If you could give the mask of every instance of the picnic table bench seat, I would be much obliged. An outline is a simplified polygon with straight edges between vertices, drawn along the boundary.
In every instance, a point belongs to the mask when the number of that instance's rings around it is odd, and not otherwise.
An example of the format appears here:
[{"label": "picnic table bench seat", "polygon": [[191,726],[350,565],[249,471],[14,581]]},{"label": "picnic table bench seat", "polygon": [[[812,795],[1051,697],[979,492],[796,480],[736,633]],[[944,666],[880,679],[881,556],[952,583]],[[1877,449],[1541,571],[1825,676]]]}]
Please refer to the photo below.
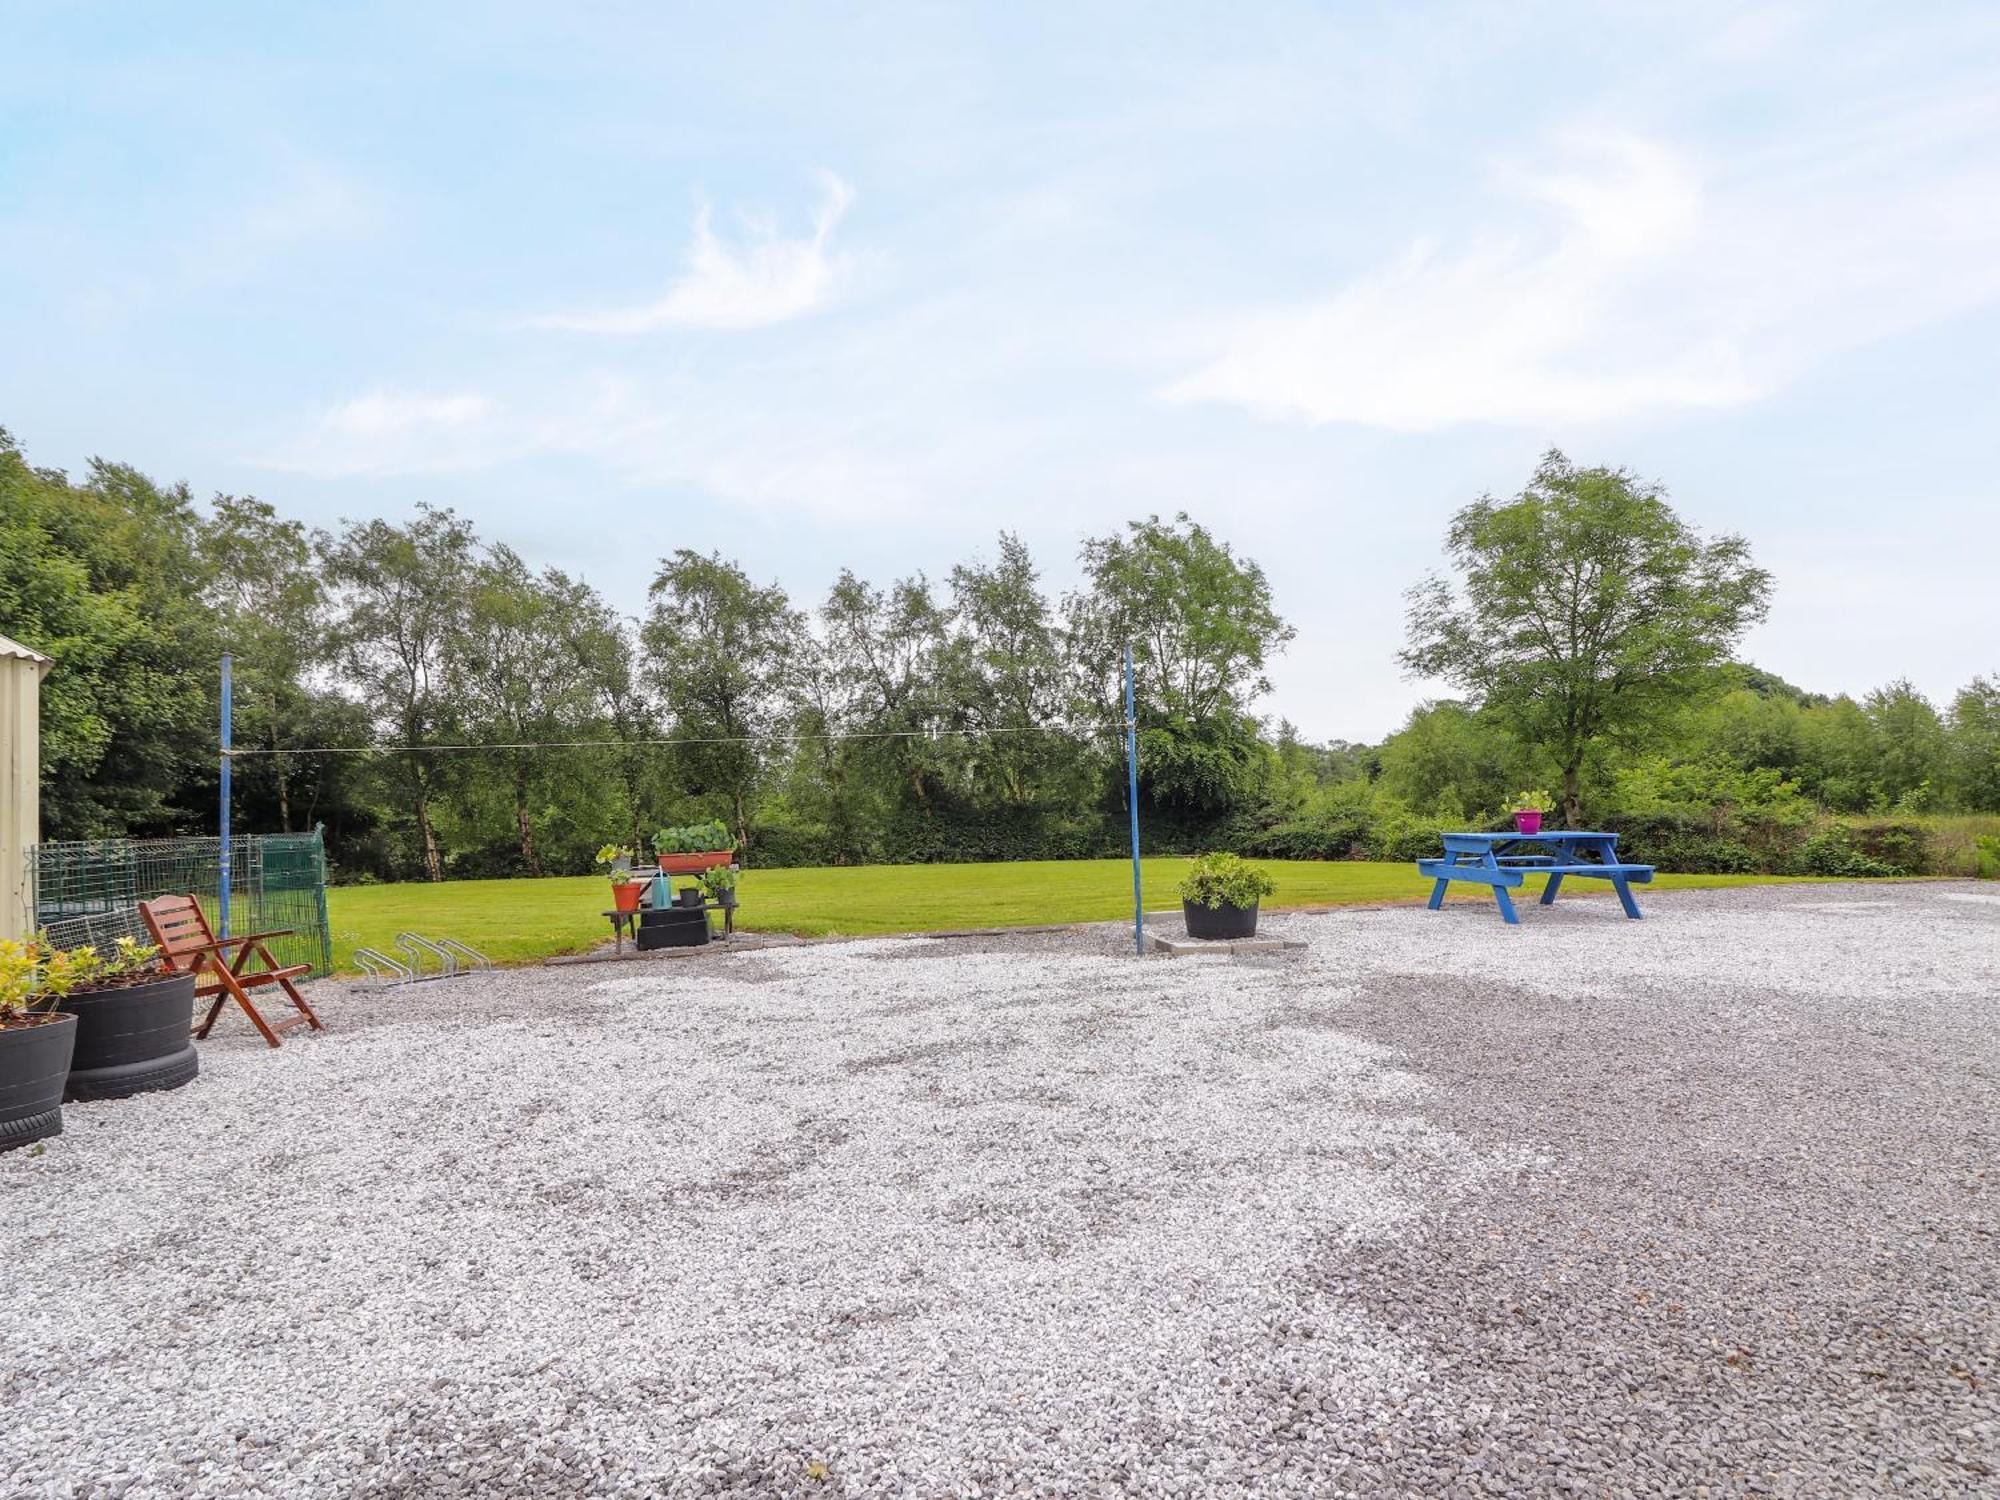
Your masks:
[{"label": "picnic table bench seat", "polygon": [[1515,833],[1456,833],[1443,835],[1443,857],[1417,860],[1419,874],[1435,881],[1427,907],[1438,910],[1450,883],[1458,881],[1491,887],[1505,922],[1516,926],[1519,920],[1509,892],[1522,886],[1530,874],[1546,877],[1539,904],[1552,905],[1566,876],[1610,880],[1629,919],[1642,917],[1629,886],[1653,881],[1654,866],[1621,861],[1616,855],[1616,833],[1564,830],[1530,835]]}]

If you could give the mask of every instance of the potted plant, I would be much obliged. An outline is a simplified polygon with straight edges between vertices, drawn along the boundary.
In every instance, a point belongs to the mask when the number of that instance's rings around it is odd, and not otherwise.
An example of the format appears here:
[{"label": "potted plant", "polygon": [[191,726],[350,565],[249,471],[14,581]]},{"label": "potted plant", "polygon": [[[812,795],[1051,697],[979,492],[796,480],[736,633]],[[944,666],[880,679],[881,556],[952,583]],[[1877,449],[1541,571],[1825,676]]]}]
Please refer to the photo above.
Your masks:
[{"label": "potted plant", "polygon": [[735,841],[726,824],[717,820],[699,824],[661,828],[654,836],[653,849],[661,874],[668,876],[687,875],[700,876],[712,868],[730,864],[734,859]]},{"label": "potted plant", "polygon": [[1261,898],[1275,891],[1275,882],[1263,869],[1229,853],[1206,853],[1196,857],[1180,886],[1187,934],[1195,939],[1232,939],[1255,935]]},{"label": "potted plant", "polygon": [[701,885],[708,899],[725,910],[733,910],[737,904],[738,871],[731,865],[720,865],[707,870],[701,877]]},{"label": "potted plant", "polygon": [[1528,790],[1517,794],[1513,816],[1517,832],[1524,834],[1534,834],[1539,832],[1544,815],[1550,809],[1553,800],[1548,792],[1541,790]]},{"label": "potted plant", "polygon": [[61,1104],[76,1035],[76,1017],[52,1010],[52,997],[37,987],[44,961],[41,945],[0,939],[0,1150],[22,1146],[62,1131]]},{"label": "potted plant", "polygon": [[180,1087],[198,1076],[199,1060],[192,1036],[196,978],[194,972],[177,972],[162,961],[157,948],[122,936],[109,956],[102,956],[90,945],[63,951],[48,947],[41,983],[56,1005],[77,1018],[76,1038],[64,1095],[66,1100],[100,1100]]},{"label": "potted plant", "polygon": [[609,873],[615,909],[621,912],[632,912],[638,909],[645,882],[630,879],[633,851],[630,847],[608,844],[597,851],[596,862]]}]

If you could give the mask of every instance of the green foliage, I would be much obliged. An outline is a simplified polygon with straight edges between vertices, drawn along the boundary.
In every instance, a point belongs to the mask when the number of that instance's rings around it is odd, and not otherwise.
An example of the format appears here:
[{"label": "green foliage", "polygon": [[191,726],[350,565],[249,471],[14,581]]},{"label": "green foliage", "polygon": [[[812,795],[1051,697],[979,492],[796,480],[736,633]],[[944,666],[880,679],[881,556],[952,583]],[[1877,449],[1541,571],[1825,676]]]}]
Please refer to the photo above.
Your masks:
[{"label": "green foliage", "polygon": [[1267,871],[1231,853],[1211,852],[1196,856],[1177,888],[1184,901],[1215,910],[1225,905],[1247,910],[1276,890],[1276,883]]},{"label": "green foliage", "polygon": [[655,856],[684,853],[707,853],[734,849],[735,841],[727,824],[718,819],[702,823],[661,828],[653,835],[652,848]]},{"label": "green foliage", "polygon": [[699,883],[710,900],[718,900],[723,892],[734,891],[739,884],[739,872],[728,864],[709,869],[701,875]]},{"label": "green foliage", "polygon": [[93,944],[63,949],[53,945],[44,931],[30,941],[0,940],[0,1017],[16,1016],[25,1011],[60,1009],[61,1002],[77,994],[119,984],[146,975],[157,967],[158,949],[128,937],[119,938],[110,954],[101,954]]},{"label": "green foliage", "polygon": [[1512,799],[1513,810],[1547,812],[1553,808],[1554,800],[1551,794],[1545,790],[1533,789],[1515,793]]},{"label": "green foliage", "polygon": [[[1381,746],[1314,742],[1252,716],[1271,660],[1292,637],[1259,567],[1187,517],[1145,519],[1083,543],[1081,587],[1052,603],[1025,547],[1012,535],[935,586],[920,573],[881,586],[843,570],[810,613],[726,558],[683,550],[661,560],[636,629],[587,584],[482,540],[464,519],[437,508],[316,533],[254,497],[193,498],[120,465],[97,463],[80,479],[33,467],[0,436],[0,628],[58,661],[43,689],[44,834],[50,838],[213,829],[217,657],[235,655],[238,828],[325,827],[339,881],[587,872],[600,845],[641,846],[647,828],[715,824],[678,851],[741,846],[757,867],[1107,858],[1127,850],[1121,652],[1131,641],[1137,666],[1142,848],[1151,856],[1221,848],[1263,858],[1416,860],[1450,829],[1503,827],[1517,788],[1556,782],[1569,815],[1626,832],[1631,850],[1671,869],[1791,870],[1835,816],[1855,825],[1812,846],[1816,866],[1971,873],[2000,806],[2000,686],[1979,677],[1941,711],[1902,681],[1858,700],[1819,697],[1720,653],[1761,607],[1765,582],[1735,541],[1694,538],[1648,485],[1549,456],[1522,495],[1462,510],[1450,535],[1463,586],[1431,585],[1405,662],[1456,677],[1471,700],[1426,702]],[[373,747],[370,755],[320,755],[317,746]]]},{"label": "green foliage", "polygon": [[1852,831],[1839,825],[1833,825],[1816,832],[1805,841],[1794,862],[1793,873],[1809,875],[1857,878],[1881,877],[1899,873],[1894,867],[1865,853],[1860,847]]},{"label": "green foliage", "polygon": [[1975,870],[1978,877],[1984,879],[2000,879],[2000,835],[1982,837],[1977,841]]},{"label": "green foliage", "polygon": [[749,804],[766,769],[766,749],[754,741],[777,728],[782,690],[804,622],[778,584],[758,589],[740,567],[719,557],[681,549],[662,562],[649,591],[650,611],[641,633],[647,679],[676,726],[671,765],[682,784],[697,795],[709,794],[728,802],[740,841],[748,837]]},{"label": "green foliage", "polygon": [[1446,545],[1462,576],[1457,587],[1435,575],[1410,591],[1405,665],[1415,674],[1446,679],[1475,695],[1484,712],[1548,754],[1562,774],[1565,816],[1579,821],[1582,770],[1594,744],[1638,745],[1713,680],[1732,646],[1766,611],[1771,579],[1751,562],[1745,541],[1731,535],[1704,542],[1676,516],[1659,489],[1617,469],[1579,469],[1552,449],[1522,493],[1506,503],[1484,496],[1454,516]]}]

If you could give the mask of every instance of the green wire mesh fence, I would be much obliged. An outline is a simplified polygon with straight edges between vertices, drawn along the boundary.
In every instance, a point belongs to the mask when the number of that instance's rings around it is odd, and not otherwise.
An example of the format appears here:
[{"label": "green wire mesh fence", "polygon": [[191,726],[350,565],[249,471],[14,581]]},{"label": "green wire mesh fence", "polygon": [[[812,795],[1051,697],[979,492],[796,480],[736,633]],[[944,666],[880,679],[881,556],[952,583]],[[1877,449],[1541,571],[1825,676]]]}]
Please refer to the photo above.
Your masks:
[{"label": "green wire mesh fence", "polygon": [[[146,939],[137,903],[170,894],[195,895],[212,927],[220,931],[221,841],[213,836],[140,840],[116,839],[42,843],[29,852],[37,924],[56,946],[107,945],[123,935]],[[235,836],[231,842],[229,931],[236,934],[293,928],[291,935],[271,941],[272,952],[283,964],[310,963],[315,978],[331,974],[331,944],[325,895],[326,865],[322,834],[318,829],[306,834]]]}]

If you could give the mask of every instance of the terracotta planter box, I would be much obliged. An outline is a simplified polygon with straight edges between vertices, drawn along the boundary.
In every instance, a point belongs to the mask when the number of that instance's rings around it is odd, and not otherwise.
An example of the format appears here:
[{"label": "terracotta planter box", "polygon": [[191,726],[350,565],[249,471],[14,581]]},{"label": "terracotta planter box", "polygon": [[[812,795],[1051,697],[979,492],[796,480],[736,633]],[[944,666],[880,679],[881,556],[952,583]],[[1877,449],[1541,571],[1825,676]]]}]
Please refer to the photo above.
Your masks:
[{"label": "terracotta planter box", "polygon": [[733,850],[664,854],[658,857],[658,869],[667,876],[700,875],[711,869],[730,864],[736,858]]}]

